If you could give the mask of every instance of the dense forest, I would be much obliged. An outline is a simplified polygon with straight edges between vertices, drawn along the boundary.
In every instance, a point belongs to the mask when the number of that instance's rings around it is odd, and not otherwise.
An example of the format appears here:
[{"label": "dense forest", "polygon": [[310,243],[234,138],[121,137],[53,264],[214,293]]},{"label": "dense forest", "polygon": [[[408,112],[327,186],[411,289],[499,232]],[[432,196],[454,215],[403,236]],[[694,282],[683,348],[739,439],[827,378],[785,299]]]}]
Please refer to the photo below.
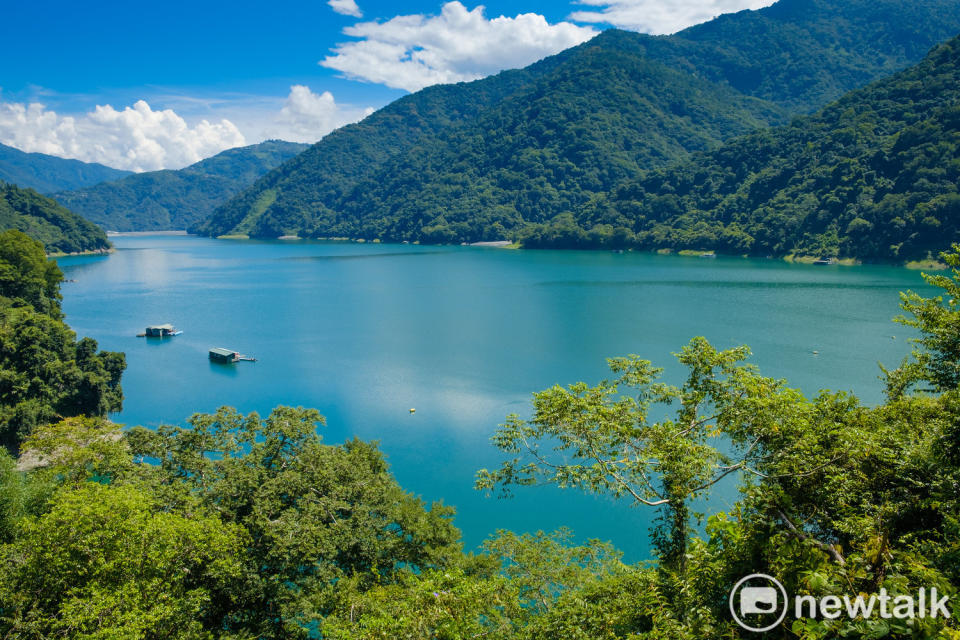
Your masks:
[{"label": "dense forest", "polygon": [[13,185],[0,182],[0,229],[17,229],[42,243],[48,254],[105,251],[111,247],[104,231],[92,223],[68,210],[50,198],[41,195],[31,189],[23,189]]},{"label": "dense forest", "polygon": [[145,172],[71,191],[61,191],[51,196],[67,207],[110,231],[183,230],[205,218],[218,206],[251,184],[267,172],[306,149],[309,145],[276,140],[271,140],[255,145],[230,149],[182,169]]},{"label": "dense forest", "polygon": [[10,146],[0,144],[0,181],[16,184],[23,188],[30,188],[42,193],[81,188],[110,180],[116,180],[131,174],[131,172],[112,168],[96,163],[88,163],[77,160],[67,159],[40,153],[26,153]]},{"label": "dense forest", "polygon": [[525,68],[470,83],[431,87],[396,101],[358,124],[343,128],[268,174],[193,229],[207,235],[359,237],[432,242],[495,240],[515,235],[521,228],[580,211],[595,199],[645,171],[665,167],[765,124],[782,124],[876,78],[919,61],[930,48],[960,31],[960,2],[941,0],[917,3],[814,0],[782,0],[769,8],[728,15],[670,36],[654,37],[614,30],[605,31],[591,41]]},{"label": "dense forest", "polygon": [[[553,387],[535,394],[528,418],[509,416],[492,438],[506,456],[501,467],[477,472],[477,489],[500,494],[540,484],[610,496],[609,509],[650,508],[660,513],[651,533],[653,561],[627,565],[615,548],[597,540],[578,545],[569,531],[519,535],[499,530],[476,552],[464,553],[448,506],[424,503],[398,486],[377,446],[357,440],[327,445],[321,437],[325,419],[312,409],[278,407],[267,417],[226,409],[192,416],[186,425],[125,429],[98,416],[119,406],[122,354],[95,354],[96,345],[74,339],[59,319],[57,286],[61,275],[39,244],[12,230],[0,237],[0,299],[5,317],[0,343],[4,434],[16,434],[20,458],[0,452],[0,635],[12,638],[347,639],[698,640],[705,638],[899,639],[956,638],[960,633],[956,616],[791,617],[765,634],[746,633],[732,620],[727,596],[737,580],[758,571],[778,577],[791,595],[905,597],[921,588],[956,597],[960,583],[960,278],[960,246],[942,257],[954,271],[926,279],[944,293],[935,299],[904,293],[900,322],[919,330],[915,352],[894,369],[884,370],[886,401],[867,407],[850,394],[822,391],[812,399],[750,366],[747,346],[720,351],[696,337],[676,355],[686,373],[679,386],[663,382],[661,369],[635,356],[610,359],[610,380]],[[46,372],[46,340],[64,341],[77,355],[55,352],[53,362],[74,365],[93,383],[81,398],[59,399],[49,396],[57,381],[16,382],[23,372]],[[710,509],[705,498],[724,477],[739,480],[739,501],[727,512]],[[59,323],[59,339],[34,330],[37,323]],[[30,425],[9,426],[26,414],[38,417]],[[103,370],[82,369],[97,358]]]},{"label": "dense forest", "polygon": [[41,243],[14,229],[0,232],[0,445],[16,451],[24,438],[37,428],[74,416],[103,416],[120,409],[122,402],[120,378],[125,366],[124,354],[98,351],[97,342],[87,337],[79,340],[62,319],[59,290],[62,274],[54,261],[48,260]]},{"label": "dense forest", "polygon": [[851,93],[811,117],[797,118],[789,125],[744,136],[670,168],[649,172],[638,180],[628,182],[569,215],[523,229],[518,236],[526,246],[593,247],[612,246],[714,250],[733,254],[847,256],[870,260],[901,261],[931,257],[960,238],[960,37],[939,46],[919,65]]}]

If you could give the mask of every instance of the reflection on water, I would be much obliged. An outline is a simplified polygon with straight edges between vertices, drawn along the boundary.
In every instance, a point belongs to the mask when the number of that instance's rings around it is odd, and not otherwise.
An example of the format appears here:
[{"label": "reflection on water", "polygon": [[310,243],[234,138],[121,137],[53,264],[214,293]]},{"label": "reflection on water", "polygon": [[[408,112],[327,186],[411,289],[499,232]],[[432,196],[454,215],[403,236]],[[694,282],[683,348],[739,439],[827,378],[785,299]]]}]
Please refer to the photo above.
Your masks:
[{"label": "reflection on water", "polygon": [[[882,399],[876,361],[895,365],[909,350],[906,330],[889,322],[898,312],[898,289],[923,289],[919,273],[883,267],[830,268],[736,259],[699,260],[634,253],[515,251],[468,247],[428,248],[418,246],[219,241],[181,236],[114,237],[119,250],[111,256],[60,259],[67,276],[78,281],[64,287],[66,318],[78,333],[96,338],[103,348],[126,351],[125,409],[116,419],[128,424],[182,423],[190,414],[227,405],[264,414],[277,404],[314,406],[329,418],[323,437],[334,443],[353,436],[378,440],[401,484],[429,500],[443,500],[458,507],[457,521],[470,548],[499,527],[523,531],[570,526],[579,536],[611,539],[635,560],[648,552],[647,530],[655,514],[607,499],[549,489],[521,489],[511,501],[488,498],[472,490],[474,472],[481,467],[496,467],[501,458],[488,439],[509,413],[527,414],[531,393],[554,384],[607,377],[605,358],[634,352],[666,368],[667,381],[678,383],[682,375],[671,354],[699,334],[723,348],[748,343],[763,374],[784,378],[810,395],[822,388],[854,389],[869,403]],[[210,364],[208,349],[221,345],[258,357],[257,363]],[[150,322],[172,322],[185,334],[157,342],[134,337]],[[711,508],[726,508],[737,497],[732,484],[712,496]]]}]

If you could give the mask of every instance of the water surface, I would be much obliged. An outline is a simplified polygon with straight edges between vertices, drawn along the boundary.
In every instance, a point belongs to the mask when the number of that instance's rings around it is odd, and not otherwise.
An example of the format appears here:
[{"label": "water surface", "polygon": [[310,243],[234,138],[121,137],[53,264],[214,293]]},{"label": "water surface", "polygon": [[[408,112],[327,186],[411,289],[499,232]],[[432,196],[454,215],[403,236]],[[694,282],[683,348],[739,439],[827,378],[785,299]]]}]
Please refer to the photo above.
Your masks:
[{"label": "water surface", "polygon": [[[682,373],[670,354],[699,334],[723,348],[749,343],[763,374],[785,378],[811,395],[823,388],[853,390],[871,404],[883,398],[877,361],[893,366],[909,351],[906,329],[889,321],[898,311],[898,290],[924,290],[919,273],[896,268],[792,265],[770,260],[706,259],[627,253],[504,250],[491,248],[289,242],[218,241],[186,236],[130,236],[113,238],[118,250],[111,256],[60,259],[69,282],[63,288],[66,319],[78,333],[98,339],[102,348],[127,352],[128,368],[123,379],[125,409],[115,418],[126,425],[180,423],[193,412],[211,412],[221,405],[265,413],[278,404],[314,406],[329,418],[323,437],[334,444],[352,436],[379,441],[401,485],[425,498],[455,505],[468,548],[499,528],[528,531],[570,526],[580,538],[612,539],[632,559],[646,558],[651,511],[569,491],[529,488],[508,501],[487,497],[471,489],[476,468],[497,466],[502,457],[488,439],[508,413],[527,414],[531,392],[556,384],[604,378],[606,357],[635,353],[666,367],[668,380],[678,383]],[[225,366],[208,363],[207,350],[218,345],[256,356],[258,362]],[[148,324],[172,322],[185,334],[161,341],[134,337]],[[728,485],[712,498],[713,507],[726,508],[736,494]]]}]

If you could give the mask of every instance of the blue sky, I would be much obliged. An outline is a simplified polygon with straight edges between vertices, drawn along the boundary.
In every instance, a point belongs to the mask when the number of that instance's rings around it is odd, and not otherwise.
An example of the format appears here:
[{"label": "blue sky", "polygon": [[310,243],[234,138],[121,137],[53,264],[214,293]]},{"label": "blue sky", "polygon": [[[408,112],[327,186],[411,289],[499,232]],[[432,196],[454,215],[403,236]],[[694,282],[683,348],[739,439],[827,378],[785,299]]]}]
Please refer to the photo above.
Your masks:
[{"label": "blue sky", "polygon": [[166,1],[150,3],[33,1],[6,3],[0,28],[0,142],[19,148],[136,170],[178,168],[229,147],[275,137],[313,142],[337,126],[351,122],[403,95],[433,83],[475,79],[506,68],[519,67],[583,41],[612,26],[650,33],[670,33],[721,13],[769,5],[771,0],[583,0],[571,2],[537,0],[470,2],[421,0],[398,3],[376,0]]}]

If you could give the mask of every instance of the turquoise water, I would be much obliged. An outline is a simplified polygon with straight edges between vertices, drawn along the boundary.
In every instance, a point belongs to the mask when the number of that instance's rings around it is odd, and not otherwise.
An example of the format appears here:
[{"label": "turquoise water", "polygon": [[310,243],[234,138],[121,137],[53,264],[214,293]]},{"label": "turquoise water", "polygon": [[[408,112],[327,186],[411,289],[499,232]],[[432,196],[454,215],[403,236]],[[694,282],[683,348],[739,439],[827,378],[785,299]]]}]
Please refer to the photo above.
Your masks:
[{"label": "turquoise water", "polygon": [[[126,351],[125,409],[114,418],[126,425],[180,423],[192,413],[212,411],[222,404],[265,413],[278,404],[313,406],[329,418],[323,437],[333,444],[352,436],[379,441],[401,485],[429,500],[441,500],[458,508],[457,522],[470,549],[499,528],[528,531],[570,526],[580,538],[610,539],[633,559],[646,557],[652,511],[570,491],[528,489],[505,501],[472,490],[475,469],[496,466],[502,457],[488,439],[507,414],[528,412],[530,393],[556,384],[603,378],[606,357],[635,353],[667,367],[667,379],[679,383],[681,372],[670,355],[697,334],[723,347],[749,343],[763,374],[785,378],[811,395],[821,388],[853,390],[868,402],[878,402],[883,392],[876,363],[895,364],[909,351],[906,329],[889,321],[898,311],[898,290],[924,290],[919,273],[888,267],[818,267],[759,260],[690,258],[630,253],[513,251],[487,248],[234,241],[218,241],[182,236],[115,237],[117,252],[110,256],[60,259],[69,282],[63,288],[68,323],[80,334],[96,338],[104,349]],[[259,359],[227,367],[207,362],[208,348],[226,346]],[[173,322],[185,334],[161,341],[134,337],[149,323]],[[723,509],[736,497],[731,485],[713,495],[711,506]]]}]

